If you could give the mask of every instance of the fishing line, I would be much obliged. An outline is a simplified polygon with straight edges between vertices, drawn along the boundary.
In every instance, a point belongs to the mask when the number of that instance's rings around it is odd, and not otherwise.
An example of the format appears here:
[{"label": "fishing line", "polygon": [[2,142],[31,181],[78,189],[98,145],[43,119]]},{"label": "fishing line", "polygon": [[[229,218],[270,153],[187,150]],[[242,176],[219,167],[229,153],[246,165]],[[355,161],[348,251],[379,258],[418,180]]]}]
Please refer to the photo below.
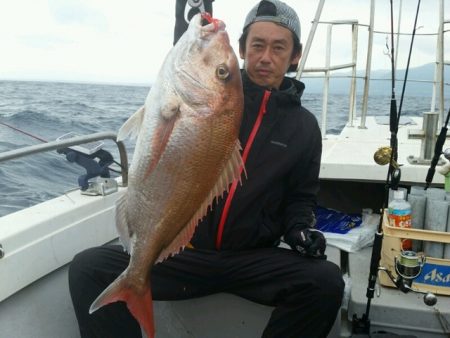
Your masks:
[{"label": "fishing line", "polygon": [[33,138],[40,141],[44,143],[48,143],[49,142],[41,138],[23,130],[8,124],[3,122],[0,122],[0,124],[5,126],[11,129],[16,131]]},{"label": "fishing line", "polygon": [[412,50],[416,33],[417,27],[417,22],[420,6],[421,0],[418,0],[417,8],[415,18],[410,46],[408,57],[407,64],[405,72],[405,77],[403,83],[402,92],[400,100],[399,110],[398,113],[397,126],[398,126],[401,114],[402,107],[404,96],[406,85],[407,80],[410,66],[410,62],[412,53]]}]

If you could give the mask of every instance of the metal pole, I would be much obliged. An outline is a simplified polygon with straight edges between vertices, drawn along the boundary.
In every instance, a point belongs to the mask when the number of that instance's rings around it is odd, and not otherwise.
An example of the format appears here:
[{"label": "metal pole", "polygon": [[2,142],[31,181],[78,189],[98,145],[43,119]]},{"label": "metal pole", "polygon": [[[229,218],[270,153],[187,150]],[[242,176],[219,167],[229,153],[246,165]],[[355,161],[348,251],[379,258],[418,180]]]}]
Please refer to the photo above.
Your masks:
[{"label": "metal pole", "polygon": [[318,25],[325,0],[320,0],[318,5],[311,29],[309,33],[307,41],[305,47],[303,51],[303,54],[299,64],[296,76],[296,79],[299,80],[305,67],[305,64],[310,50],[315,33]]},{"label": "metal pole", "polygon": [[327,28],[326,56],[325,57],[325,75],[323,89],[323,93],[321,121],[321,125],[322,135],[326,136],[327,118],[328,93],[329,87],[330,70],[331,46],[332,24],[329,24]]},{"label": "metal pole", "polygon": [[399,48],[399,44],[401,28],[402,4],[402,0],[400,0],[399,7],[398,21],[397,32],[400,34],[397,34],[396,45],[395,58],[394,62],[395,62],[394,70],[396,73],[397,65],[398,56]]},{"label": "metal pole", "polygon": [[439,113],[441,125],[442,127],[444,120],[444,35],[443,37],[444,31],[444,0],[440,0],[439,21],[439,66],[439,72],[440,90]]},{"label": "metal pole", "polygon": [[437,135],[439,116],[437,113],[431,112],[424,112],[423,115],[423,123],[424,139],[421,145],[421,157],[425,160],[431,160],[433,156],[436,142],[437,138]]},{"label": "metal pole", "polygon": [[438,66],[439,62],[439,45],[440,45],[439,41],[440,37],[439,36],[439,31],[438,33],[436,43],[436,52],[435,69],[434,73],[433,86],[431,102],[430,112],[435,112],[436,105],[437,85],[439,74]]},{"label": "metal pole", "polygon": [[352,75],[350,91],[349,104],[349,108],[348,125],[353,128],[354,113],[356,101],[356,70],[358,39],[358,23],[353,23],[352,26]]},{"label": "metal pole", "polygon": [[367,56],[366,65],[366,72],[364,81],[363,104],[362,108],[360,128],[365,128],[368,105],[368,97],[370,77],[371,69],[372,49],[373,41],[374,27],[375,4],[375,0],[371,0],[370,17],[368,44]]}]

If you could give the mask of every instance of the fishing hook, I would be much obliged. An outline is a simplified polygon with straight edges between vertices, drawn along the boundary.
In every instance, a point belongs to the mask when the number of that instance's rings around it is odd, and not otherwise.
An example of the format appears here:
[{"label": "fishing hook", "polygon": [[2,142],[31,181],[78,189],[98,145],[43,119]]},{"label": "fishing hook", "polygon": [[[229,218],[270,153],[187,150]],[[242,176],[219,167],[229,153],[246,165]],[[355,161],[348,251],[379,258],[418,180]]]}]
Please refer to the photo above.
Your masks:
[{"label": "fishing hook", "polygon": [[390,49],[388,43],[389,39],[388,35],[386,35],[385,50],[384,49],[383,54],[389,57],[390,60],[392,56],[392,55],[390,51]]}]

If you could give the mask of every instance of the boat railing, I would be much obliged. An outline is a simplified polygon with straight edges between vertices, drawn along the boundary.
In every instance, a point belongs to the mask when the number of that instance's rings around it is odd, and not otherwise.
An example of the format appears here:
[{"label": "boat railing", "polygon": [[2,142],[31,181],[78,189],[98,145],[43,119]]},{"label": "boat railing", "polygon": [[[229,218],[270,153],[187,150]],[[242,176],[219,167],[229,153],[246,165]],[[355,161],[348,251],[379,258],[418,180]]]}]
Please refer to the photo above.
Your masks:
[{"label": "boat railing", "polygon": [[[296,78],[300,79],[304,73],[324,73],[323,95],[321,121],[321,129],[326,136],[327,124],[327,114],[329,87],[330,78],[333,77],[332,72],[338,70],[351,69],[351,78],[349,94],[349,102],[348,125],[352,127],[355,116],[356,96],[356,73],[358,42],[358,29],[360,25],[368,28],[368,41],[366,67],[365,75],[358,77],[364,80],[364,89],[360,127],[365,128],[365,118],[367,114],[368,92],[370,78],[373,36],[375,0],[371,0],[370,19],[370,24],[362,24],[355,20],[347,20],[319,21],[325,0],[321,0],[318,5],[302,58],[297,71]],[[352,33],[351,43],[352,45],[351,62],[338,65],[331,65],[331,52],[332,34],[333,28],[338,25],[350,25]],[[319,24],[327,24],[326,52],[325,59],[325,67],[305,68],[306,61],[312,44],[315,33]]]},{"label": "boat railing", "polygon": [[[347,126],[353,127],[356,116],[356,94],[357,90],[356,79],[364,80],[359,128],[366,128],[366,123],[368,104],[369,85],[371,80],[375,80],[392,81],[389,79],[371,78],[372,48],[374,34],[387,34],[391,32],[375,31],[374,28],[375,0],[370,0],[370,18],[368,24],[363,24],[355,20],[320,21],[320,18],[324,3],[324,0],[320,0],[316,12],[296,75],[297,79],[309,77],[312,78],[323,78],[323,83],[322,108],[320,125],[324,137],[326,137],[327,123],[327,114],[330,78],[351,78],[349,93],[349,105]],[[416,35],[424,35],[437,36],[437,43],[435,69],[434,80],[408,80],[408,82],[418,82],[429,83],[433,85],[433,92],[431,100],[431,112],[435,112],[436,102],[436,97],[439,96],[439,122],[442,126],[445,111],[444,104],[444,67],[450,64],[450,60],[444,60],[444,34],[450,31],[445,29],[445,25],[450,23],[450,20],[444,20],[444,1],[440,0],[439,11],[439,24],[437,32],[427,33],[416,33]],[[333,28],[338,25],[351,25],[352,36],[351,39],[352,50],[350,62],[338,65],[331,65],[331,54],[332,34]],[[324,67],[315,67],[307,68],[305,67],[310,49],[318,26],[320,24],[327,24],[325,63]],[[364,75],[357,76],[358,27],[368,27],[366,63]],[[399,39],[400,35],[411,35],[411,33],[404,33],[400,32],[400,22],[402,6],[400,4],[398,26],[398,32],[393,33],[396,37],[396,50],[398,54]],[[350,69],[352,74],[336,73],[335,71],[341,70]],[[321,75],[304,76],[308,73],[324,73]],[[397,81],[402,81],[405,79],[394,79]],[[397,61],[397,54],[394,59]]]},{"label": "boat railing", "polygon": [[442,126],[444,119],[445,108],[444,105],[444,68],[446,65],[450,65],[450,60],[445,60],[444,57],[445,48],[444,47],[444,34],[448,32],[445,28],[445,24],[450,24],[450,20],[444,20],[444,1],[440,0],[439,25],[437,43],[436,64],[434,77],[433,92],[431,104],[431,112],[434,112],[435,110],[437,92],[439,89],[439,95],[440,99],[439,104],[439,119]]},{"label": "boat railing", "polygon": [[122,141],[117,141],[117,134],[113,132],[99,132],[97,133],[77,136],[66,139],[51,141],[44,143],[25,147],[0,153],[0,162],[16,159],[38,153],[56,150],[103,140],[112,140],[117,146],[119,152],[122,181],[123,187],[127,186],[128,180],[128,160],[125,146]]},{"label": "boat railing", "polygon": [[[326,46],[325,63],[324,67],[300,68],[298,72],[298,77],[305,73],[323,73],[324,80],[323,85],[322,116],[321,114],[321,131],[327,131],[327,115],[329,87],[330,78],[333,77],[331,73],[338,70],[351,69],[351,74],[350,78],[351,80],[350,85],[348,122],[352,125],[354,118],[354,114],[356,99],[356,69],[357,53],[358,31],[358,27],[360,24],[355,20],[340,20],[336,21],[326,21],[328,22],[319,21],[318,24],[327,24]],[[331,44],[333,28],[338,25],[351,25],[352,33],[352,51],[351,62],[343,64],[331,65]]]}]

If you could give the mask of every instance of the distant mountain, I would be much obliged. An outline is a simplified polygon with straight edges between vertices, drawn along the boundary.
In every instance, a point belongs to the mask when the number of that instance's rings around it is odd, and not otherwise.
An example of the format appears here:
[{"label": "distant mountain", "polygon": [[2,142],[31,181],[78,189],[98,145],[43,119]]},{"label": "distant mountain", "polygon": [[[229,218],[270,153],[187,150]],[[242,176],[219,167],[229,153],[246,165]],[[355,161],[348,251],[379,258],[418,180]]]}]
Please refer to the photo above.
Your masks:
[{"label": "distant mountain", "polygon": [[[424,96],[429,97],[432,93],[433,87],[431,83],[415,82],[412,80],[427,81],[432,81],[434,77],[435,67],[435,63],[431,63],[409,69],[408,75],[408,79],[405,91],[405,96]],[[376,70],[371,72],[371,79],[369,87],[369,95],[391,95],[391,70]],[[339,74],[340,78],[331,79],[330,82],[329,92],[332,94],[348,94],[350,86],[349,72],[334,72],[335,75]],[[323,78],[311,78],[305,77],[301,79],[306,84],[306,91],[312,93],[321,93],[323,90]],[[404,69],[396,71],[396,95],[400,97],[405,73]],[[450,83],[450,66],[444,67],[444,82]],[[363,79],[359,78],[357,81],[357,94],[360,95],[363,91]],[[450,86],[444,86],[444,97],[450,97]],[[357,76],[361,77],[365,75],[365,71],[357,71]]]}]

